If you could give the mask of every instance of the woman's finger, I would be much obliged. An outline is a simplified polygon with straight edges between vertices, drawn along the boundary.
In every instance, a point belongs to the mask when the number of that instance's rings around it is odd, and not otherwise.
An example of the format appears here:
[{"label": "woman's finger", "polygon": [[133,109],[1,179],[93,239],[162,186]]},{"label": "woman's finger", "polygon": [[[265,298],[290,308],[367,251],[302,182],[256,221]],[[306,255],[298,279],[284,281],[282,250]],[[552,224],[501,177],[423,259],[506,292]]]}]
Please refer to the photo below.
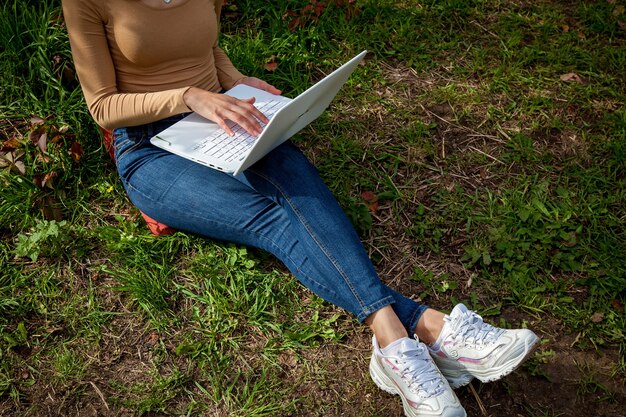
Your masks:
[{"label": "woman's finger", "polygon": [[233,136],[235,134],[234,133],[223,118],[216,118],[216,120],[214,120],[229,136]]},{"label": "woman's finger", "polygon": [[258,119],[253,115],[253,113],[239,106],[235,106],[227,109],[226,110],[224,117],[230,120],[244,128],[247,132],[255,136],[257,136],[262,130],[261,126]]},{"label": "woman's finger", "polygon": [[239,101],[245,102],[249,106],[244,106],[244,109],[251,112],[254,116],[257,119],[266,124],[270,121],[269,120],[255,105],[254,107],[254,102],[257,101],[255,97],[244,99]]}]

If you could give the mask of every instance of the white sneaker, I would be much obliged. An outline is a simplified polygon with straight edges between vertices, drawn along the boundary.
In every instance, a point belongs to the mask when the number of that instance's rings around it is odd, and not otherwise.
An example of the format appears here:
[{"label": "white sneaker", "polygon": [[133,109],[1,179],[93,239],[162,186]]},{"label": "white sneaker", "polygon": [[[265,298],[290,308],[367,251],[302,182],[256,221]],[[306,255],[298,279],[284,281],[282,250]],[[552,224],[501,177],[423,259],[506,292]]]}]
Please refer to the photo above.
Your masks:
[{"label": "white sneaker", "polygon": [[444,317],[445,323],[439,338],[429,349],[431,355],[434,359],[441,372],[445,376],[452,388],[456,388],[466,385],[475,377],[484,382],[495,381],[515,370],[533,351],[539,339],[532,331],[527,329],[507,330],[495,327],[483,322],[482,317],[469,310],[462,304],[457,304],[449,316]]},{"label": "white sneaker", "polygon": [[373,352],[370,363],[370,375],[377,386],[388,393],[400,395],[403,404],[406,417],[466,417],[466,413],[456,396],[445,379],[439,371],[429,354],[426,345],[416,339],[404,338],[394,342],[381,350],[374,336],[373,341]]}]

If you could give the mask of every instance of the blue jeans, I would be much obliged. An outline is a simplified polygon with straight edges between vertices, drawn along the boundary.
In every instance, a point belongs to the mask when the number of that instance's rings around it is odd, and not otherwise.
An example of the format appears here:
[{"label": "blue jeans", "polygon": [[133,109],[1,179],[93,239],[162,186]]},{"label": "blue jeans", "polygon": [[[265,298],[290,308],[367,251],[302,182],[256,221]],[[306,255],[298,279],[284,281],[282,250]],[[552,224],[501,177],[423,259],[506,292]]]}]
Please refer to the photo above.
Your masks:
[{"label": "blue jeans", "polygon": [[183,117],[174,117],[136,127],[114,129],[115,156],[120,177],[132,203],[149,216],[176,229],[219,240],[233,242],[262,249],[271,253],[281,260],[299,281],[322,298],[350,312],[361,322],[372,313],[390,304],[411,336],[414,332],[415,326],[426,307],[392,290],[381,282],[352,225],[310,162],[290,141],[284,143],[243,173],[236,177],[187,160],[151,145],[148,139]]}]

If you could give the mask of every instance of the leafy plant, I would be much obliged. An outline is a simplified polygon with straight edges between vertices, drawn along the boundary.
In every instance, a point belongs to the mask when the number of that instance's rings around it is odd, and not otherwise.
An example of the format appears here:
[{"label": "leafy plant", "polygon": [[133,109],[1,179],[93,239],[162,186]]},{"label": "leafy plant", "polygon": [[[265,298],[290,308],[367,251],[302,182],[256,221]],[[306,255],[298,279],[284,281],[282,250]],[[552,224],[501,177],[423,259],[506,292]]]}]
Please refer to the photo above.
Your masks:
[{"label": "leafy plant", "polygon": [[[478,264],[488,267],[494,264],[500,264],[507,272],[517,268],[528,269],[541,268],[548,271],[554,268],[566,271],[575,271],[581,268],[582,253],[578,244],[578,238],[583,230],[583,226],[575,222],[573,212],[565,206],[542,200],[539,195],[527,198],[514,195],[502,197],[502,208],[495,199],[490,197],[490,203],[494,212],[502,211],[502,216],[489,218],[486,240],[479,245],[467,247],[463,259],[470,265]],[[481,221],[478,215],[474,221]]]},{"label": "leafy plant", "polygon": [[28,234],[18,234],[15,249],[16,256],[23,257],[28,257],[33,261],[37,261],[40,255],[53,256],[60,254],[64,251],[64,244],[70,237],[64,229],[68,222],[64,221],[58,222],[54,220],[48,221],[37,221],[36,226],[32,228]]}]

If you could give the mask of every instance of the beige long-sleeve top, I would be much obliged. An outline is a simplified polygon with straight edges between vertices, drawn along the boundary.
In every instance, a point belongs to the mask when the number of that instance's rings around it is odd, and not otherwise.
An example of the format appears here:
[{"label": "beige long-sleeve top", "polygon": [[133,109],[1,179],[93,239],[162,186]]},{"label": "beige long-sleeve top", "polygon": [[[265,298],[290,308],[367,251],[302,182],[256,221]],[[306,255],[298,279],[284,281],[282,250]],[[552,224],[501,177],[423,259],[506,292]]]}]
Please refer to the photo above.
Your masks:
[{"label": "beige long-sleeve top", "polygon": [[144,124],[177,114],[189,111],[183,100],[183,94],[192,86],[215,92],[230,88],[240,79],[244,77],[233,65],[227,56],[217,45],[219,19],[223,0],[183,0],[166,8],[155,8],[147,5],[140,0],[62,0],[64,17],[68,30],[73,57],[80,83],[91,114],[99,125],[108,129]]}]

